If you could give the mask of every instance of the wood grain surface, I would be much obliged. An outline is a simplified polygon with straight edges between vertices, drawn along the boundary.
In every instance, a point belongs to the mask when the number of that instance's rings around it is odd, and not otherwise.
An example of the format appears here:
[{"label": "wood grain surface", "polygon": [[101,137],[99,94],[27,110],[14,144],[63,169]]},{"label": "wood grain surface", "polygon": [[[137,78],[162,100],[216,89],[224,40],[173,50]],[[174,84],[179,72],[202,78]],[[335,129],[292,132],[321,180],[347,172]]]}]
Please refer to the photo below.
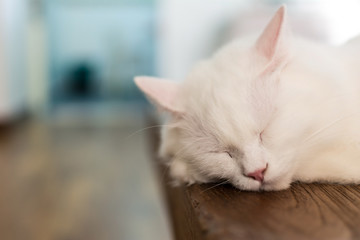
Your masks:
[{"label": "wood grain surface", "polygon": [[127,125],[111,124],[99,121],[91,120],[84,123],[71,121],[56,123],[33,121],[25,122],[11,126],[0,126],[0,240],[146,240],[168,240],[167,223],[161,213],[160,196],[152,169],[152,165],[148,158],[146,148],[147,144],[145,136],[138,134],[127,137],[143,126],[137,123]]},{"label": "wood grain surface", "polygon": [[[164,187],[167,193],[167,199],[172,219],[174,233],[177,240],[205,239],[212,240],[265,239],[360,239],[360,186],[352,185],[318,184],[309,184],[295,183],[287,190],[275,192],[253,192],[241,191],[229,185],[206,184],[198,185],[175,187],[170,186],[166,168],[160,167],[160,175],[164,175]],[[159,141],[156,129],[151,134],[152,150],[156,151]],[[157,162],[156,154],[153,154]]]}]

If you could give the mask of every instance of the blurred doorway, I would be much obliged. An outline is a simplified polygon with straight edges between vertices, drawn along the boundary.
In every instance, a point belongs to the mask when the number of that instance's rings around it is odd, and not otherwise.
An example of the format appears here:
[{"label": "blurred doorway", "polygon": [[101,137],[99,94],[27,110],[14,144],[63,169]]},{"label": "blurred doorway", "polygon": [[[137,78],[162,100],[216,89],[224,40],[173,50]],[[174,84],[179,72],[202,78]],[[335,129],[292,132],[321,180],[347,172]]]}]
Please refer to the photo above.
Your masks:
[{"label": "blurred doorway", "polygon": [[142,99],[142,96],[135,87],[132,80],[134,75],[155,75],[155,18],[156,10],[153,0],[129,1],[97,0],[93,1],[77,0],[55,0],[47,2],[46,13],[48,22],[50,67],[50,104],[54,106],[65,103],[117,101],[130,101]]}]

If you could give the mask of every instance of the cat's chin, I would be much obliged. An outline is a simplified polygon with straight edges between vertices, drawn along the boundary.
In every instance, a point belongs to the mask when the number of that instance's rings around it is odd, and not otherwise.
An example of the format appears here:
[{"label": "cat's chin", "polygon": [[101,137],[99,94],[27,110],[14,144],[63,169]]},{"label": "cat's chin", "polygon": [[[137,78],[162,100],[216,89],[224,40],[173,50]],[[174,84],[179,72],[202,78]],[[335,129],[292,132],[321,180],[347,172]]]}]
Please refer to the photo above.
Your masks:
[{"label": "cat's chin", "polygon": [[232,184],[235,187],[241,190],[250,191],[259,191],[261,190],[261,186],[262,184],[260,182],[256,181],[248,180],[244,180],[246,181],[233,181]]},{"label": "cat's chin", "polygon": [[277,191],[284,190],[290,187],[290,182],[288,181],[278,181],[274,182],[265,182],[261,185],[260,190],[265,191]]}]

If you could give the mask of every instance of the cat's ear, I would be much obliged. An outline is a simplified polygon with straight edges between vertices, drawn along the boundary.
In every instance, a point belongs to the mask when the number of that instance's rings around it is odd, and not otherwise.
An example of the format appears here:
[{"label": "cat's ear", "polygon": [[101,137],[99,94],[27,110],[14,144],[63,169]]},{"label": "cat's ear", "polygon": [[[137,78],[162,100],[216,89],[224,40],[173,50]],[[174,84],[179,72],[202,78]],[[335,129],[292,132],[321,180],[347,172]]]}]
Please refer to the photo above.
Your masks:
[{"label": "cat's ear", "polygon": [[288,26],[288,22],[286,14],[286,8],[283,4],[277,11],[267,26],[258,39],[255,46],[257,51],[269,61],[265,69],[265,72],[272,72],[278,69],[283,67],[286,63],[289,57],[290,53],[290,32]]},{"label": "cat's ear", "polygon": [[181,112],[175,104],[176,99],[178,94],[179,84],[175,82],[157,78],[144,76],[137,76],[134,80],[139,89],[143,91],[149,99],[153,101],[157,106],[166,111],[174,114],[178,114]]}]

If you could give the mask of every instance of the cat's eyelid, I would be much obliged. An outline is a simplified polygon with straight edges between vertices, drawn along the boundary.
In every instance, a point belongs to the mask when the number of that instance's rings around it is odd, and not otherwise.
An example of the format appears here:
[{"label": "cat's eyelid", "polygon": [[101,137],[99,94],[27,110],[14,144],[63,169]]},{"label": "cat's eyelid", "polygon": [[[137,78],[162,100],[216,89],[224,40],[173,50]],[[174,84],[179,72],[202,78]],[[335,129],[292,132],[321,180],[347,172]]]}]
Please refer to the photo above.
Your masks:
[{"label": "cat's eyelid", "polygon": [[229,155],[229,157],[233,158],[232,154],[228,151],[210,151],[210,153],[225,153]]},{"label": "cat's eyelid", "polygon": [[262,131],[259,133],[259,138],[261,143],[263,140],[262,135],[264,131]]},{"label": "cat's eyelid", "polygon": [[230,158],[234,158],[233,157],[229,151],[226,151],[224,152],[228,154]]}]

